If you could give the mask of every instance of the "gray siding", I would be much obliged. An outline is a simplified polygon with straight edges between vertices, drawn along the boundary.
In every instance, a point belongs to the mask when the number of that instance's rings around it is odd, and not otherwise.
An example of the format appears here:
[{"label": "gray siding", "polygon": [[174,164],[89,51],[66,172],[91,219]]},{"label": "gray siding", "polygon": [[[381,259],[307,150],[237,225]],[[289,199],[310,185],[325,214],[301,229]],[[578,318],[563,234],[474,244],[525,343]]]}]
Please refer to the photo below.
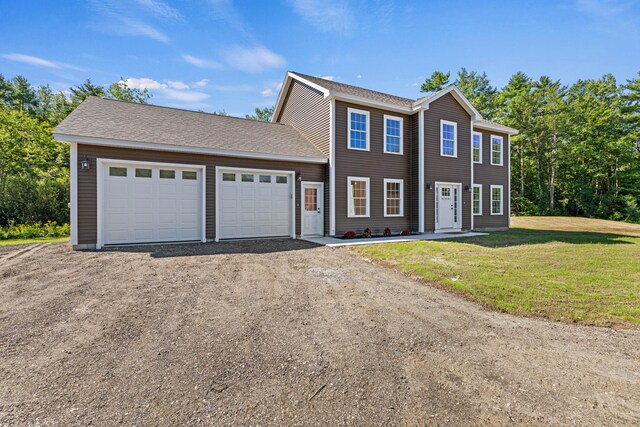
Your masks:
[{"label": "gray siding", "polygon": [[[482,133],[482,164],[474,164],[474,184],[482,184],[482,215],[474,215],[474,229],[479,230],[485,230],[504,229],[508,228],[508,195],[509,189],[508,184],[509,164],[510,160],[508,154],[508,135],[493,131],[478,129],[475,130]],[[503,185],[503,215],[491,215],[491,200],[490,185]],[[491,135],[501,136],[503,139],[503,166],[491,165],[491,150],[490,139]]]},{"label": "gray siding", "polygon": [[[435,181],[462,183],[462,229],[467,230],[471,228],[471,192],[464,191],[464,187],[471,185],[471,123],[470,116],[451,94],[447,94],[430,104],[429,110],[425,111],[424,116],[425,127],[424,131],[425,155],[425,183],[431,183],[434,190],[425,190],[425,232],[435,230]],[[440,120],[447,120],[457,123],[457,158],[440,156]]]},{"label": "gray siding", "polygon": [[[95,244],[97,239],[97,198],[96,175],[96,158],[104,158],[126,160],[206,165],[206,235],[208,239],[215,239],[215,166],[300,171],[302,180],[313,181],[323,181],[325,164],[317,164],[249,159],[170,152],[108,147],[78,144],[78,155],[80,159],[88,158],[91,163],[90,170],[78,170],[78,230],[79,244]],[[296,234],[300,235],[300,184],[295,182],[296,204]]]},{"label": "gray siding", "polygon": [[[336,163],[335,176],[336,224],[336,235],[340,236],[350,230],[359,232],[368,227],[375,233],[381,233],[388,226],[395,234],[405,229],[417,229],[417,218],[413,219],[414,185],[412,177],[413,146],[412,137],[412,116],[336,101],[335,134]],[[370,218],[347,218],[347,176],[370,177]],[[370,151],[351,150],[347,148],[348,140],[348,128],[347,111],[349,107],[370,111]],[[384,178],[404,180],[404,217],[384,217]],[[384,114],[403,117],[403,155],[388,154],[383,152]]]}]

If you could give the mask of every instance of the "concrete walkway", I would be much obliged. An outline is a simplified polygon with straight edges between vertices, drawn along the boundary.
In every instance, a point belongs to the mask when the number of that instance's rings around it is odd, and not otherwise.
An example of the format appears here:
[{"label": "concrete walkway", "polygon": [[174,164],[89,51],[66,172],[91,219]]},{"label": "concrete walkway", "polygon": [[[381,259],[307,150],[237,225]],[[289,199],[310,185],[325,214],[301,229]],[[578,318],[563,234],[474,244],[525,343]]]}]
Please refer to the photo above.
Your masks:
[{"label": "concrete walkway", "polygon": [[463,233],[426,233],[417,235],[403,236],[378,237],[370,238],[342,239],[331,237],[320,236],[310,237],[302,237],[301,239],[314,243],[330,247],[361,245],[385,243],[393,243],[424,240],[435,240],[461,238],[487,235],[489,233],[469,232]]}]

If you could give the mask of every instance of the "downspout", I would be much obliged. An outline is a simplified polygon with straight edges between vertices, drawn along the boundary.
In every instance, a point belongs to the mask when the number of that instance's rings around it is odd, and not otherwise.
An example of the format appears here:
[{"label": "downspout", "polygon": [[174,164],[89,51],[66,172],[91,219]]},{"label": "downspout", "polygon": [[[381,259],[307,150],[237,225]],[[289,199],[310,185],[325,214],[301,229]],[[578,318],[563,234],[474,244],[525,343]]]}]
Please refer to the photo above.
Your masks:
[{"label": "downspout", "polygon": [[425,229],[425,193],[424,156],[424,110],[419,110],[419,121],[418,150],[418,188],[419,186],[418,197],[419,208],[418,211],[418,233],[424,233]]}]

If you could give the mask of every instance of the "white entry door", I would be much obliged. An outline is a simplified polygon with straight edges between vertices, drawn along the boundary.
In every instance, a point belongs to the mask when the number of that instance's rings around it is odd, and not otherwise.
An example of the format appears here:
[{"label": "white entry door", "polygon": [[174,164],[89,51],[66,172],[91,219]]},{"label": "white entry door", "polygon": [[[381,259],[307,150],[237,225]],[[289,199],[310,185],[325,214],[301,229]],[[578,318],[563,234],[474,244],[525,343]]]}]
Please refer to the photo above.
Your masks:
[{"label": "white entry door", "polygon": [[436,201],[436,230],[453,230],[460,229],[460,205],[459,201],[460,195],[460,186],[457,184],[438,184],[436,187],[437,194]]},{"label": "white entry door", "polygon": [[100,159],[98,214],[98,246],[113,244],[146,243],[188,241],[203,241],[203,220],[204,198],[203,194],[204,168],[169,164],[140,162],[108,161]]},{"label": "white entry door", "polygon": [[306,236],[309,235],[324,235],[323,192],[323,183],[302,183],[302,195],[303,199],[302,214],[302,234]]},{"label": "white entry door", "polygon": [[293,181],[291,172],[262,170],[236,169],[219,169],[216,176],[218,193],[217,198],[218,205],[216,222],[217,228],[216,238],[221,239],[264,237],[293,237],[294,233],[293,222]]}]

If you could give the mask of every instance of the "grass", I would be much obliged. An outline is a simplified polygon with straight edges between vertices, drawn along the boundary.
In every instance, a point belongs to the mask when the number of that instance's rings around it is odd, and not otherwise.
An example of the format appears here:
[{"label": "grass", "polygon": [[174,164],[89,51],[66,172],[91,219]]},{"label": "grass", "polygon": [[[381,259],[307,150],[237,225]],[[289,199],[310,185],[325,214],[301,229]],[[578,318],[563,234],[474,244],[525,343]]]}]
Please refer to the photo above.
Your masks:
[{"label": "grass", "polygon": [[25,239],[16,239],[0,240],[0,246],[22,244],[29,244],[45,242],[69,242],[69,236],[64,236],[62,237],[45,237]]},{"label": "grass", "polygon": [[348,249],[401,270],[426,282],[461,294],[488,307],[504,312],[521,315],[538,316],[560,321],[606,326],[640,327],[640,225],[593,219],[562,217],[524,217],[512,219],[512,230],[479,237],[445,241],[424,241],[357,246]]}]

